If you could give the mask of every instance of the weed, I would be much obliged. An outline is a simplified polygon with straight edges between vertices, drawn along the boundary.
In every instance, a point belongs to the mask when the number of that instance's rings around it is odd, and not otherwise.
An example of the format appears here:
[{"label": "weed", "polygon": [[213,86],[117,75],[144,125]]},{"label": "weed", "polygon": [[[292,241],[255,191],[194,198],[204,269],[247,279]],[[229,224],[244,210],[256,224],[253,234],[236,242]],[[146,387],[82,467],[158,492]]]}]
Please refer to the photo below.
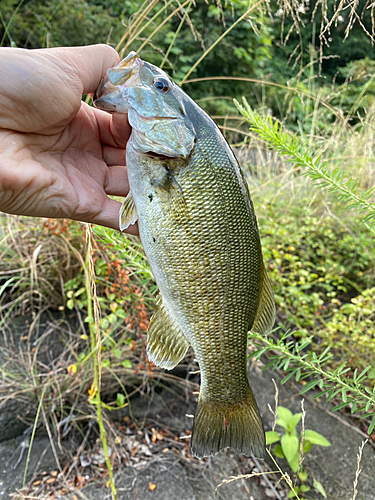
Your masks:
[{"label": "weed", "polygon": [[[303,421],[302,430],[298,439],[296,428],[301,419],[304,418],[304,412],[294,414],[288,409],[282,406],[277,406],[277,412],[278,418],[276,423],[284,429],[283,435],[274,430],[266,432],[266,444],[270,445],[278,443],[273,450],[274,455],[279,458],[286,459],[291,469],[297,476],[300,484],[294,484],[294,490],[290,491],[288,498],[293,498],[309,491],[311,487],[306,484],[309,478],[307,470],[302,467],[302,463],[304,459],[304,455],[309,452],[314,445],[318,445],[326,447],[331,445],[327,439],[316,431],[304,428],[304,419]],[[324,498],[328,498],[321,483],[314,478],[314,488],[318,490]],[[299,500],[303,500],[302,495]]]}]

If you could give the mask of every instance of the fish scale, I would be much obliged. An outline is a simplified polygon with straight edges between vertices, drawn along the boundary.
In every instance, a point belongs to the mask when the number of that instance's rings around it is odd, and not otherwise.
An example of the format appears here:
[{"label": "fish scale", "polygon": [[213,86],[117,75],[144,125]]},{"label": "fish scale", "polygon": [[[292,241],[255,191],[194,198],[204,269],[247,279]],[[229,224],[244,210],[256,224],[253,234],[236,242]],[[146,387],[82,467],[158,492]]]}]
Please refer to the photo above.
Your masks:
[{"label": "fish scale", "polygon": [[116,79],[125,69],[120,87],[109,80],[102,83],[94,105],[110,111],[126,109],[127,94],[132,93],[127,103],[129,110],[136,96],[140,96],[134,113],[128,114],[133,130],[127,148],[127,167],[131,192],[124,202],[121,214],[121,224],[123,228],[138,219],[140,237],[160,292],[157,309],[150,322],[147,343],[148,357],[158,366],[171,369],[183,358],[189,346],[193,348],[201,372],[201,386],[191,445],[193,453],[198,457],[207,456],[229,446],[247,455],[253,452],[260,457],[264,456],[265,440],[260,416],[247,376],[247,334],[250,329],[266,333],[273,326],[275,312],[272,292],[264,267],[256,218],[248,189],[237,161],[219,130],[207,114],[193,101],[160,69],[140,59],[134,52],[116,67]]}]

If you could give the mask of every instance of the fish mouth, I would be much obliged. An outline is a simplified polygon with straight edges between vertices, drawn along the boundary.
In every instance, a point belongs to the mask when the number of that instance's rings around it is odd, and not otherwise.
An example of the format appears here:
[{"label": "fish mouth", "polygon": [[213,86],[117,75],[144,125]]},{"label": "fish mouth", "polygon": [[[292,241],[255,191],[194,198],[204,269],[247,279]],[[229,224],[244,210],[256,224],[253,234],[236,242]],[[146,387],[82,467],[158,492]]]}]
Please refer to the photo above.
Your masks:
[{"label": "fish mouth", "polygon": [[142,84],[139,72],[140,68],[144,63],[137,53],[132,50],[125,59],[120,62],[117,66],[108,70],[106,75],[102,80],[93,97],[93,105],[99,109],[112,113],[116,111],[124,113],[128,113],[128,103],[127,94],[130,87],[136,86]]}]

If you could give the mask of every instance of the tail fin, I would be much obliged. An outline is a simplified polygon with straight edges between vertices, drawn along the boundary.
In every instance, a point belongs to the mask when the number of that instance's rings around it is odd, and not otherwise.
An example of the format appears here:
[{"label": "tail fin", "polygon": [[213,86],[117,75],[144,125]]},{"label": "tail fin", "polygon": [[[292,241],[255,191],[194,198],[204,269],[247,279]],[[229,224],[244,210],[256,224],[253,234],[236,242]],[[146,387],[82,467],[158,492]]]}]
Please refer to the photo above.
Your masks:
[{"label": "tail fin", "polygon": [[230,448],[248,456],[252,453],[259,458],[264,458],[265,454],[265,435],[261,419],[255,399],[251,392],[246,400],[238,403],[225,403],[217,401],[199,401],[195,418],[191,444],[191,448],[193,455],[199,458],[212,455],[223,449]]}]

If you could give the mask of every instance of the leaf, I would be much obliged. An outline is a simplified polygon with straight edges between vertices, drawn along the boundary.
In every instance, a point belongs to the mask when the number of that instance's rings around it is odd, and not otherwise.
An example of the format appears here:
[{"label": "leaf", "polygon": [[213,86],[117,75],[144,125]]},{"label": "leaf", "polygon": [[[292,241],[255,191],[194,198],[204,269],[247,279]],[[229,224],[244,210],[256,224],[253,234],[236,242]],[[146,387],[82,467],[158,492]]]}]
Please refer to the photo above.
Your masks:
[{"label": "leaf", "polygon": [[95,383],[93,382],[91,386],[91,387],[88,392],[89,396],[89,400],[90,399],[94,398],[97,393],[97,389]]},{"label": "leaf", "polygon": [[336,411],[345,407],[345,405],[346,407],[348,403],[346,402],[344,402],[340,404],[333,407],[332,410],[332,411]]},{"label": "leaf", "polygon": [[307,429],[306,431],[305,429],[305,441],[309,441],[310,443],[315,444],[322,446],[327,447],[331,446],[331,443],[323,436],[317,432],[312,430]]},{"label": "leaf", "polygon": [[[288,409],[282,406],[278,406],[277,409],[277,411],[278,419],[285,423],[287,425],[293,416],[292,412]],[[278,425],[282,425],[284,428],[284,425],[280,424]]]},{"label": "leaf", "polygon": [[303,414],[301,413],[297,413],[296,415],[295,413],[289,422],[288,425],[288,430],[291,431],[294,429],[300,420]]},{"label": "leaf", "polygon": [[294,456],[292,460],[287,462],[289,463],[289,465],[294,473],[296,473],[297,472],[299,467],[300,454],[298,451]]},{"label": "leaf", "polygon": [[268,431],[265,433],[266,437],[266,445],[269,445],[274,444],[274,443],[279,441],[280,440],[280,436],[278,432],[274,431]]},{"label": "leaf", "polygon": [[314,488],[325,498],[327,498],[327,496],[323,486],[319,481],[314,478],[313,485]]},{"label": "leaf", "polygon": [[295,455],[298,451],[299,446],[299,442],[298,438],[287,433],[282,436],[281,440],[281,444],[282,450],[289,464],[292,460]]},{"label": "leaf", "polygon": [[117,402],[117,406],[122,407],[120,406],[124,406],[125,402],[125,396],[123,394],[119,393],[117,393],[116,402]]},{"label": "leaf", "polygon": [[320,382],[320,379],[316,379],[318,380],[315,380],[308,382],[300,392],[300,394],[306,393],[307,392],[315,386]]},{"label": "leaf", "polygon": [[74,301],[73,299],[69,299],[67,302],[67,304],[66,304],[68,309],[72,310],[74,307]]},{"label": "leaf", "polygon": [[68,366],[67,371],[70,376],[74,376],[76,374],[77,370],[77,366],[76,364],[72,364]]},{"label": "leaf", "polygon": [[132,364],[130,360],[127,359],[122,362],[122,366],[124,366],[126,368],[132,368]]},{"label": "leaf", "polygon": [[299,476],[298,474],[299,479],[303,482],[307,480],[308,476],[307,471],[306,473],[303,469],[301,472],[300,470]]},{"label": "leaf", "polygon": [[309,441],[304,440],[303,447],[303,452],[306,453],[313,447],[313,443],[312,443]]},{"label": "leaf", "polygon": [[368,429],[368,434],[370,435],[374,429],[375,425],[375,415],[372,420]]},{"label": "leaf", "polygon": [[122,354],[122,353],[121,349],[117,348],[115,348],[114,350],[113,348],[113,352],[114,356],[118,359],[121,358]]},{"label": "leaf", "polygon": [[305,485],[301,485],[300,489],[301,489],[302,492],[308,492],[311,488],[309,486]]},{"label": "leaf", "polygon": [[273,453],[276,457],[281,458],[285,458],[285,456],[282,450],[282,449],[281,445],[276,445],[273,451]]}]

